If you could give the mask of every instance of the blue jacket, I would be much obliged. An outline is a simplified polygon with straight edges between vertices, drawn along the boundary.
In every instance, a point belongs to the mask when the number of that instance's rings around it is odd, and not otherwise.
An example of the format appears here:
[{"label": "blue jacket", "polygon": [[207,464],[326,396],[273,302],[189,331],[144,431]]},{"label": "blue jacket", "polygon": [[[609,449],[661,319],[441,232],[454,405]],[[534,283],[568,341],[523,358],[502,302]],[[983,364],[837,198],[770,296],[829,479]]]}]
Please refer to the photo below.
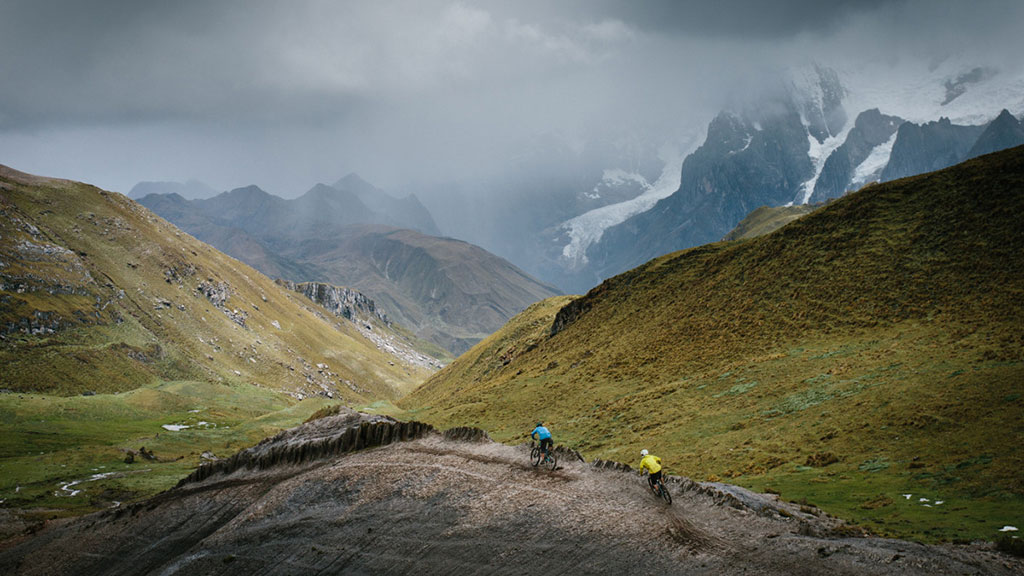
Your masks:
[{"label": "blue jacket", "polygon": [[546,427],[542,426],[537,426],[531,433],[531,437],[536,439],[539,434],[539,440],[547,439],[552,437],[551,433]]}]

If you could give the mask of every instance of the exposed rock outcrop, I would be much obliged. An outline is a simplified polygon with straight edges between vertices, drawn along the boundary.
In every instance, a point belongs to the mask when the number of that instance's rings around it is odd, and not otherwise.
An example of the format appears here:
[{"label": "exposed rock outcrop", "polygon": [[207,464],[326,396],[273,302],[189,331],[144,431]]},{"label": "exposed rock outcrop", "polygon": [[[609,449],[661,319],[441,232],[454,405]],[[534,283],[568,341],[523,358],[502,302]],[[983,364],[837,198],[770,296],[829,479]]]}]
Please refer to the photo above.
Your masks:
[{"label": "exposed rock outcrop", "polygon": [[[226,475],[243,468],[261,470],[284,465],[297,465],[327,458],[350,452],[418,438],[433,429],[431,425],[418,422],[400,422],[389,418],[373,419],[363,419],[358,416],[353,424],[329,436],[294,438],[294,431],[286,431],[265,440],[255,447],[240,452],[229,458],[205,463],[180,482],[178,486],[201,481],[218,474]],[[325,419],[334,422],[347,422],[353,419],[352,413]]]},{"label": "exposed rock outcrop", "polygon": [[887,181],[946,168],[964,160],[972,147],[986,127],[955,125],[947,117],[940,120],[919,125],[908,122],[903,123],[899,128],[889,161],[881,175],[881,181]]},{"label": "exposed rock outcrop", "polygon": [[276,282],[288,289],[300,293],[333,313],[337,316],[352,320],[364,318],[375,318],[386,324],[390,323],[384,310],[377,307],[374,301],[362,293],[352,288],[337,286],[321,282],[308,282],[296,283],[291,281],[278,279]]},{"label": "exposed rock outcrop", "polygon": [[491,439],[487,432],[479,428],[473,427],[456,427],[445,430],[443,435],[446,440],[453,440],[474,442],[485,441],[490,441]]}]

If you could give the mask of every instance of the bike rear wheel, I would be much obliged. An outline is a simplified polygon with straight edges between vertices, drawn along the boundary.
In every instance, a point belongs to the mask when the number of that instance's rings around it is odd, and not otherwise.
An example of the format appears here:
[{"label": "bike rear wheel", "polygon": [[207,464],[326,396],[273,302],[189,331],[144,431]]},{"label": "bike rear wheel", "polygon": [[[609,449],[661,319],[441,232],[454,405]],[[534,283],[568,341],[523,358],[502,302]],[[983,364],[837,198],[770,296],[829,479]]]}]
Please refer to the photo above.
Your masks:
[{"label": "bike rear wheel", "polygon": [[550,463],[550,468],[553,472],[557,467],[557,456],[553,449],[548,452]]},{"label": "bike rear wheel", "polygon": [[661,497],[670,505],[672,504],[672,498],[667,486],[662,482],[659,481],[659,488]]}]

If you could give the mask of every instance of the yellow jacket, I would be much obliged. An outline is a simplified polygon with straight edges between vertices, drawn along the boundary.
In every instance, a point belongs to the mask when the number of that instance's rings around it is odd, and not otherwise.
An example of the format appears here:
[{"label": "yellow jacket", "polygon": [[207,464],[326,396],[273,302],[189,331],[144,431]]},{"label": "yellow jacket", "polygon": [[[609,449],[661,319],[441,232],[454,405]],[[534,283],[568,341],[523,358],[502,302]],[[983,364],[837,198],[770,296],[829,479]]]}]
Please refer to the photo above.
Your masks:
[{"label": "yellow jacket", "polygon": [[652,474],[659,472],[662,467],[660,458],[651,454],[648,454],[642,458],[639,469],[642,473],[645,467]]}]

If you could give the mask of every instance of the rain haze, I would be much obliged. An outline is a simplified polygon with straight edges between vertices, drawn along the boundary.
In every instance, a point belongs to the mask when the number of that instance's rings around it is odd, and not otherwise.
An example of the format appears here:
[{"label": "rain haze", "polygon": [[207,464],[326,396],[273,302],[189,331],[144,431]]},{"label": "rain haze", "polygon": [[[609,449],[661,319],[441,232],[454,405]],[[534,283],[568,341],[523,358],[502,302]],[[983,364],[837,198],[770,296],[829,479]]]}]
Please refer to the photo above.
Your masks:
[{"label": "rain haze", "polygon": [[139,181],[198,179],[221,191],[254,183],[279,196],[296,197],[317,182],[332,182],[350,171],[387,190],[410,191],[418,184],[485,180],[499,175],[543,140],[554,137],[572,146],[634,138],[658,146],[688,147],[718,110],[757,93],[763,81],[782,69],[819,61],[831,66],[874,66],[876,76],[895,75],[910,65],[930,66],[951,57],[968,57],[998,69],[1020,67],[1024,3],[923,1],[655,2],[569,1],[464,2],[188,1],[181,2],[5,0],[0,10],[0,163],[29,172],[78,180],[126,193]]}]

